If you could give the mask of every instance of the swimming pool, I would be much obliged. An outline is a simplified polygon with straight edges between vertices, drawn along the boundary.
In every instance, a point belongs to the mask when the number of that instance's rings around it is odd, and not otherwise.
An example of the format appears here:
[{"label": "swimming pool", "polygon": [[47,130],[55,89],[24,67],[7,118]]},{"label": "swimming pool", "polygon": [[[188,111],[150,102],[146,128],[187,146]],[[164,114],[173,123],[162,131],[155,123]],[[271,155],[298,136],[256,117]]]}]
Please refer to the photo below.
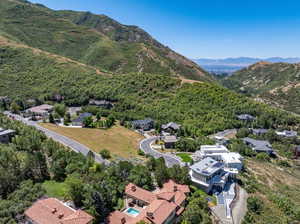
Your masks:
[{"label": "swimming pool", "polygon": [[135,216],[139,215],[140,212],[137,210],[133,208],[129,208],[124,211],[130,215],[135,217]]}]

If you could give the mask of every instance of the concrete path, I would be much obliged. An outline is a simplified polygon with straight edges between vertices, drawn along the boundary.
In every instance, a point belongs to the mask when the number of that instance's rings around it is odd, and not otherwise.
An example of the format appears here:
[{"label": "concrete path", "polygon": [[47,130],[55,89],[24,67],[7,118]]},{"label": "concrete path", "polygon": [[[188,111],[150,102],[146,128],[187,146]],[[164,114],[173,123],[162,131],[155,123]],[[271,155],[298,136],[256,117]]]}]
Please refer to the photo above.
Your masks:
[{"label": "concrete path", "polygon": [[160,138],[156,136],[147,137],[149,138],[143,139],[140,143],[140,149],[146,154],[152,156],[157,159],[158,158],[162,157],[165,159],[166,165],[167,167],[171,167],[177,164],[177,165],[184,166],[184,164],[178,159],[176,157],[169,154],[165,154],[158,151],[152,148],[151,144]]},{"label": "concrete path", "polygon": [[237,198],[235,202],[234,203],[232,210],[232,213],[234,224],[241,224],[245,215],[246,215],[247,209],[247,201],[248,195],[246,191],[242,188],[239,185],[238,187]]},{"label": "concrete path", "polygon": [[27,125],[32,126],[41,131],[48,137],[53,139],[53,140],[58,142],[70,148],[74,151],[80,153],[81,153],[86,156],[91,150],[94,155],[95,162],[107,165],[109,165],[109,161],[102,158],[100,154],[95,153],[90,149],[84,145],[76,141],[65,136],[59,134],[55,132],[42,127],[38,124],[38,122],[28,120],[19,115],[13,114],[9,112],[4,112],[4,114],[15,119],[16,120],[20,121]]}]

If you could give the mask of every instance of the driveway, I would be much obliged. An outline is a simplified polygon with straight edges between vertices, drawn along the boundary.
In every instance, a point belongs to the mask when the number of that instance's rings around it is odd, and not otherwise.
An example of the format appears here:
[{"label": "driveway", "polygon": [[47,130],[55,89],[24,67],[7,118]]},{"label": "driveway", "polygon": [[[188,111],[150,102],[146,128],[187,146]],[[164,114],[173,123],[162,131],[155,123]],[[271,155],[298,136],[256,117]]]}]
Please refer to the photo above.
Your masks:
[{"label": "driveway", "polygon": [[235,224],[241,224],[245,215],[246,215],[247,209],[247,201],[248,195],[246,191],[242,188],[239,185],[238,187],[237,198],[235,202],[234,203],[232,210],[232,215],[234,223]]},{"label": "driveway", "polygon": [[178,165],[183,166],[183,165],[180,160],[179,160],[174,156],[167,154],[162,153],[152,148],[151,144],[158,139],[160,138],[156,136],[153,137],[149,137],[145,139],[140,142],[140,149],[146,154],[152,156],[157,159],[158,158],[162,157],[165,159],[166,165],[167,167],[171,167],[177,164]]},{"label": "driveway", "polygon": [[[74,151],[80,153],[81,153],[86,156],[89,152],[89,151],[93,151],[84,145],[74,140],[42,127],[38,124],[38,122],[28,120],[19,115],[13,114],[9,112],[4,112],[4,114],[13,118],[16,120],[20,121],[27,125],[32,126],[41,131],[48,137],[70,148]],[[102,164],[109,165],[109,161],[104,159],[98,154],[93,152],[95,161]]]}]

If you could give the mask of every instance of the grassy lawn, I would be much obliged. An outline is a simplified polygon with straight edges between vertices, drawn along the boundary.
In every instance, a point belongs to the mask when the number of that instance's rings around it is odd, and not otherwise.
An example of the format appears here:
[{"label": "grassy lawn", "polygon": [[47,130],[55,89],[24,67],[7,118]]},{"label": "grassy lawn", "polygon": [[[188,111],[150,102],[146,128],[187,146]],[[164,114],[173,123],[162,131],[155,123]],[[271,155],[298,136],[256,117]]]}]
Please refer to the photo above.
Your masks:
[{"label": "grassy lawn", "polygon": [[184,162],[192,162],[193,161],[190,155],[186,153],[179,153],[175,155],[179,156],[183,161]]},{"label": "grassy lawn", "polygon": [[106,149],[110,151],[112,157],[119,156],[125,158],[134,158],[138,157],[138,152],[139,142],[144,138],[137,133],[119,125],[116,125],[111,128],[106,130],[102,129],[78,128],[73,128],[63,127],[52,124],[42,123],[41,126],[77,141],[86,146],[97,152],[101,151],[102,149]]},{"label": "grassy lawn", "polygon": [[63,199],[65,195],[66,189],[66,184],[63,182],[49,181],[45,181],[43,184],[43,186],[46,191],[46,195],[50,197],[55,197],[61,199]]}]

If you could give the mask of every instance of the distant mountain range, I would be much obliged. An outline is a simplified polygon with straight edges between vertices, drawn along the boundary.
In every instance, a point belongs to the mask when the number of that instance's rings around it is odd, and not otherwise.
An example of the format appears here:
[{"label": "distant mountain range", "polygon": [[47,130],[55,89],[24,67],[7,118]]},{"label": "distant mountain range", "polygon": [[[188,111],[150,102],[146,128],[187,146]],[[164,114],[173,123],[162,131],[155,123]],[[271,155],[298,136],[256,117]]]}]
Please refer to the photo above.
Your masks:
[{"label": "distant mountain range", "polygon": [[238,70],[242,69],[258,62],[263,61],[274,63],[282,62],[285,63],[296,63],[300,62],[300,58],[295,57],[293,58],[272,57],[268,58],[261,58],[241,57],[237,57],[239,58],[235,58],[213,59],[209,59],[205,58],[193,59],[193,61],[194,61],[205,69],[209,72],[212,72],[217,74],[228,73],[230,74]]}]

